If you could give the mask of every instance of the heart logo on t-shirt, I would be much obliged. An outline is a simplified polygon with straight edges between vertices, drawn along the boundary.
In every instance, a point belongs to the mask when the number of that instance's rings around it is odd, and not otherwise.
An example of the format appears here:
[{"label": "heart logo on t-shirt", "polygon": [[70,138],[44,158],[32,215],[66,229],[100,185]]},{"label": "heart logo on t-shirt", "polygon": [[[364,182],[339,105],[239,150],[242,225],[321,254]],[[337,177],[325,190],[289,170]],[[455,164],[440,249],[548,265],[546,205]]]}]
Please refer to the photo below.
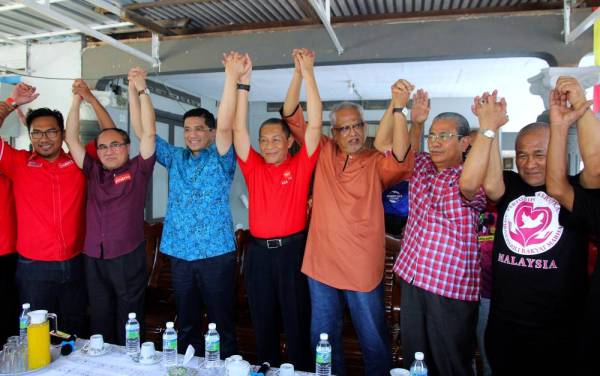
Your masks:
[{"label": "heart logo on t-shirt", "polygon": [[511,238],[524,246],[539,244],[546,240],[550,233],[546,230],[550,224],[552,219],[552,211],[547,207],[542,207],[534,208],[532,202],[521,202],[515,209],[513,218],[514,232],[511,230]]},{"label": "heart logo on t-shirt", "polygon": [[548,196],[543,192],[536,192],[536,196],[521,196],[510,203],[505,213],[503,227],[503,233],[507,246],[514,252],[519,254],[528,255],[543,253],[555,245],[560,238],[563,228],[558,223],[558,214],[561,206],[552,198]]}]

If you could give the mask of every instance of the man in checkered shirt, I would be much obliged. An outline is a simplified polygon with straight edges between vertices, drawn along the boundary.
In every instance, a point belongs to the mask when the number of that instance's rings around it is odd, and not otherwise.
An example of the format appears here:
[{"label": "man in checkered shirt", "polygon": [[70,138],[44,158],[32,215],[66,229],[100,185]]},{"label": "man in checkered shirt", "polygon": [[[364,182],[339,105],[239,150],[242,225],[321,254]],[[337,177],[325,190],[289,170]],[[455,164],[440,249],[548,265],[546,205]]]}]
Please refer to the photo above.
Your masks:
[{"label": "man in checkered shirt", "polygon": [[416,158],[414,171],[409,186],[409,215],[401,250],[393,270],[402,278],[401,315],[401,336],[406,368],[411,364],[415,351],[424,352],[430,375],[473,375],[472,364],[479,295],[480,269],[477,239],[477,219],[479,212],[485,208],[486,199],[483,190],[471,177],[473,169],[467,167],[473,164],[469,159],[463,164],[463,156],[469,144],[469,123],[462,115],[450,112],[438,114],[434,119],[427,138],[429,153],[419,153]]}]

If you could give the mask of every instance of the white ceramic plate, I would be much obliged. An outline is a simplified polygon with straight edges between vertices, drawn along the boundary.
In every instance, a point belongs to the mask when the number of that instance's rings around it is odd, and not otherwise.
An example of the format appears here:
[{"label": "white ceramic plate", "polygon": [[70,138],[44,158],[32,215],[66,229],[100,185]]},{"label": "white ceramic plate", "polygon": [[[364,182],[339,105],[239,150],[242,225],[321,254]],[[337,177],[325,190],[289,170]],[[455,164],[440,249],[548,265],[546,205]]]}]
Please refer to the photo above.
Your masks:
[{"label": "white ceramic plate", "polygon": [[100,352],[92,351],[91,350],[89,346],[89,343],[86,343],[81,349],[80,351],[84,354],[88,356],[92,356],[92,357],[105,355],[106,354],[111,351],[111,345],[107,343],[104,343],[103,348]]}]

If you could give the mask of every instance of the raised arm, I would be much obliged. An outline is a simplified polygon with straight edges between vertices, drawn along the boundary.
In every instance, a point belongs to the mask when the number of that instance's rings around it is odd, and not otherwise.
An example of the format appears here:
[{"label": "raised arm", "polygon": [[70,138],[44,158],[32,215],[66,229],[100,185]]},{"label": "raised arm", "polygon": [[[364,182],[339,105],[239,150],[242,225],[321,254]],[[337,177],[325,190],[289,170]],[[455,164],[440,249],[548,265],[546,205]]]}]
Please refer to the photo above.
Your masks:
[{"label": "raised arm", "polygon": [[[600,187],[600,122],[589,108],[591,101],[587,101],[584,90],[576,79],[571,77],[560,77],[557,82],[555,89],[562,95],[566,95],[567,101],[571,104],[570,111],[578,114],[582,111],[582,114],[577,121],[577,130],[579,147],[584,165],[583,171],[581,172],[580,181],[583,187],[596,189]],[[561,109],[563,109],[561,101]]]},{"label": "raised arm", "polygon": [[[563,206],[570,210],[573,208],[574,196],[574,191],[567,177],[567,143],[569,128],[572,124],[581,119],[587,111],[592,102],[588,102],[578,103],[578,108],[574,105],[568,106],[567,103],[569,91],[577,89],[571,86],[573,82],[566,86],[559,79],[555,89],[550,91],[550,109],[549,113],[550,117],[550,137],[547,155],[546,174],[546,187],[548,194],[554,197]],[[585,143],[586,139],[579,142]]]},{"label": "raised arm", "polygon": [[130,115],[130,119],[131,125],[135,134],[138,139],[140,139],[142,135],[141,105],[140,99],[140,95],[137,90],[133,78],[134,76],[139,75],[146,79],[146,74],[144,70],[138,67],[134,67],[129,70],[128,75],[128,94]]},{"label": "raised arm", "polygon": [[73,100],[67,118],[65,130],[65,140],[68,146],[71,155],[77,165],[81,169],[83,165],[86,151],[80,140],[80,108],[83,98],[78,92],[79,92],[76,80],[72,87],[73,95]]},{"label": "raised arm", "polygon": [[234,52],[230,52],[225,54],[222,62],[225,67],[225,81],[217,118],[216,145],[220,155],[225,155],[229,150],[232,144],[233,138],[232,130],[235,119],[235,115],[237,98],[236,87],[239,78],[243,72],[244,67],[243,60],[243,56]]},{"label": "raised arm", "polygon": [[[490,95],[485,92],[482,97],[475,97],[472,109],[474,113],[478,118],[480,125],[480,133],[475,139],[465,161],[459,182],[459,186],[462,194],[467,200],[472,200],[483,185],[486,190],[486,194],[494,201],[498,200],[504,193],[504,186],[502,178],[502,171],[501,166],[490,167],[490,157],[493,153],[492,148],[494,141],[498,139],[498,133],[501,126],[507,123],[508,119],[506,112],[507,107],[504,98],[497,100],[497,90]],[[486,187],[484,183],[486,174],[492,174],[490,178],[496,179],[498,186],[490,187]],[[487,130],[494,131],[495,135],[492,139],[482,134]]]},{"label": "raised arm", "polygon": [[291,116],[296,109],[299,103],[300,93],[302,82],[303,79],[299,60],[298,58],[300,53],[304,53],[308,50],[304,49],[294,49],[292,52],[293,62],[294,60],[294,72],[288,88],[285,100],[283,105],[282,114],[284,117]]},{"label": "raised arm", "polygon": [[116,127],[112,119],[104,107],[92,93],[89,88],[87,84],[82,79],[78,79],[74,82],[72,90],[74,95],[79,95],[85,101],[89,103],[93,109],[95,113],[97,119],[101,130],[111,128],[116,128]]},{"label": "raised arm", "polygon": [[[381,119],[379,126],[377,129],[373,145],[378,151],[383,152],[391,150],[393,145],[394,116],[393,111],[395,107],[393,101],[390,101],[389,105]],[[400,78],[392,85],[392,89],[395,88],[406,91],[410,94],[415,87],[409,82]]]},{"label": "raised arm", "polygon": [[319,93],[314,73],[314,64],[315,54],[311,51],[304,51],[297,54],[302,74],[306,84],[307,104],[308,125],[305,134],[305,141],[307,153],[309,157],[314,153],[318,146],[321,135],[322,123],[322,104]]},{"label": "raised arm", "polygon": [[413,101],[411,109],[411,125],[409,133],[411,148],[415,153],[420,152],[422,148],[423,133],[424,125],[430,113],[430,106],[428,93],[424,89],[419,89],[413,96]]},{"label": "raised arm", "polygon": [[[299,55],[302,53],[306,54],[310,50],[303,48],[292,50],[292,56],[294,64],[294,72],[291,79],[286,96],[282,110],[282,118],[290,117],[297,110],[299,103],[300,92],[303,78],[300,66]],[[287,121],[291,132],[296,142],[303,145],[306,129],[306,123],[303,121],[299,124]]]},{"label": "raised arm", "polygon": [[31,102],[36,99],[40,95],[36,92],[36,88],[27,84],[23,83],[18,83],[15,87],[12,92],[10,97],[4,102],[0,102],[0,128],[4,121],[9,114],[20,106]]},{"label": "raised arm", "polygon": [[[403,161],[410,146],[410,141],[407,126],[407,120],[404,114],[399,111],[392,111],[393,120],[392,151],[397,160]],[[392,87],[392,100],[393,108],[401,108],[405,107],[410,97],[411,92],[414,87],[412,84],[408,83],[409,84],[400,86],[394,85]]]},{"label": "raised arm", "polygon": [[155,112],[149,95],[147,94],[146,75],[144,71],[139,71],[132,75],[132,79],[134,83],[136,91],[141,94],[139,96],[141,111],[141,126],[140,145],[139,149],[140,155],[143,159],[148,159],[154,155],[156,148],[156,123]]},{"label": "raised arm", "polygon": [[[249,91],[242,89],[237,89],[237,95],[236,112],[233,133],[233,141],[236,152],[240,159],[245,162],[247,161],[251,146],[249,134],[247,126],[248,100]],[[240,58],[242,58],[244,68],[243,73],[239,78],[239,82],[244,85],[250,85],[250,80],[252,68],[252,63],[250,57],[246,54]],[[234,58],[239,58],[239,56],[235,56]]]}]

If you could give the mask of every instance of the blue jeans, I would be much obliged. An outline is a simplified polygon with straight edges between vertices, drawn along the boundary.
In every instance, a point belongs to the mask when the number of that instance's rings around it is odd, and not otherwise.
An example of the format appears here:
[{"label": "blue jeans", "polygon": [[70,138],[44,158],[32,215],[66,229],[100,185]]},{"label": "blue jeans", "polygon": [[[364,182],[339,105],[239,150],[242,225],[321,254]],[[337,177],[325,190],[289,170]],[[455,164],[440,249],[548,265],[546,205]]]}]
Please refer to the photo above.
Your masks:
[{"label": "blue jeans", "polygon": [[311,325],[311,337],[313,352],[317,345],[320,333],[328,333],[330,343],[332,347],[332,373],[339,376],[346,376],[342,336],[344,307],[347,303],[354,327],[357,334],[363,355],[365,375],[379,376],[388,374],[392,364],[390,339],[385,317],[384,294],[383,282],[371,292],[360,292],[336,289],[308,277],[312,310]]},{"label": "blue jeans", "polygon": [[204,334],[208,328],[202,326],[203,308],[207,311],[209,322],[216,323],[220,338],[220,356],[224,359],[237,353],[234,312],[236,257],[235,252],[230,252],[222,255],[199,260],[189,261],[171,257],[172,282],[176,303],[178,327],[178,351],[184,353],[190,343],[195,349],[197,354],[204,355]]}]

